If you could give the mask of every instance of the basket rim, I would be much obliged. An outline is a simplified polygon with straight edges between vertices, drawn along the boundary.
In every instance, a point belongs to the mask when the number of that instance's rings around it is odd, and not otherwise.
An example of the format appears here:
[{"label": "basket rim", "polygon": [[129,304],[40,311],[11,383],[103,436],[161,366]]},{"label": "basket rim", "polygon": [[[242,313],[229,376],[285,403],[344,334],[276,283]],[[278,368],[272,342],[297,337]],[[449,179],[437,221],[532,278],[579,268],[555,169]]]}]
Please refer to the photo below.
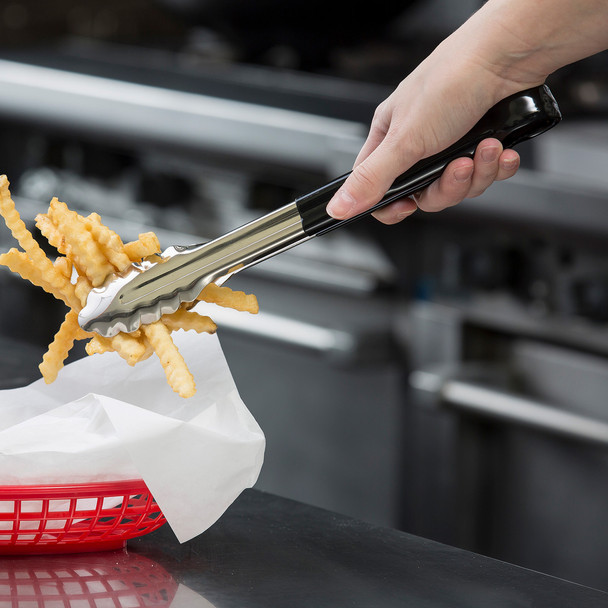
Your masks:
[{"label": "basket rim", "polygon": [[36,499],[75,497],[88,497],[104,495],[118,495],[140,491],[146,492],[150,491],[143,479],[128,479],[124,480],[58,484],[34,484],[12,485],[0,485],[0,499],[7,500],[17,500],[25,498]]}]

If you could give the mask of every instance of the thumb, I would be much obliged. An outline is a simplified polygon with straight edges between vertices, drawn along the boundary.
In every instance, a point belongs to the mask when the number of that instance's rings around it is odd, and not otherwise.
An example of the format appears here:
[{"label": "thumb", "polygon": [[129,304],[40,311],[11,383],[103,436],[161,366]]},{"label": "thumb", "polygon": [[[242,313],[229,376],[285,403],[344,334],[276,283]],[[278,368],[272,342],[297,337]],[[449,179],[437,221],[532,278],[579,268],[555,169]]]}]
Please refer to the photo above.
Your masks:
[{"label": "thumb", "polygon": [[355,166],[351,174],[329,202],[327,208],[327,213],[336,219],[347,219],[364,212],[380,201],[398,175],[404,172],[413,162],[408,164],[399,151],[385,139],[371,154]]}]

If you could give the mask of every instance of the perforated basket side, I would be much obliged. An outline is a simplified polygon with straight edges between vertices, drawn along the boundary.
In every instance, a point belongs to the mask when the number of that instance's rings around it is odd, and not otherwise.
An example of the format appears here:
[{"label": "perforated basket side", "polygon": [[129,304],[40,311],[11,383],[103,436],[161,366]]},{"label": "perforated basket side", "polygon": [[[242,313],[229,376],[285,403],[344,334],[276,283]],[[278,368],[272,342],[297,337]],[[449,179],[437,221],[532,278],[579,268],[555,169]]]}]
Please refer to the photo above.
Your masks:
[{"label": "perforated basket side", "polygon": [[93,550],[119,548],[130,538],[149,533],[165,523],[165,519],[145,484],[140,480],[109,483],[83,484],[67,486],[22,486],[0,487],[0,553],[25,553]]}]

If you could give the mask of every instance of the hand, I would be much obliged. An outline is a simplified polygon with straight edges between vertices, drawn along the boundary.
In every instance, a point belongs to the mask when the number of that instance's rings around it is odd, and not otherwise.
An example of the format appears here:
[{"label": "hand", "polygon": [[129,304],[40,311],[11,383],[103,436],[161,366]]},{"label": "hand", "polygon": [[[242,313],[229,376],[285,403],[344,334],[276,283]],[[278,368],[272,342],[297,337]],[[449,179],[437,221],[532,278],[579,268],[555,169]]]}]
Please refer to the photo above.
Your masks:
[{"label": "hand", "polygon": [[457,204],[466,198],[473,198],[482,194],[493,182],[510,178],[517,172],[520,162],[519,155],[512,149],[503,150],[500,141],[490,138],[479,143],[473,160],[467,157],[454,160],[446,168],[441,177],[420,193],[388,205],[373,213],[373,217],[386,224],[395,224],[409,216],[417,209],[428,212],[435,212]]},{"label": "hand", "polygon": [[[542,84],[544,77],[538,73],[519,75],[504,71],[500,54],[491,48],[498,37],[491,28],[496,22],[495,15],[484,16],[482,9],[462,27],[447,38],[413,71],[377,109],[371,124],[369,135],[358,156],[352,173],[329,203],[326,211],[336,219],[346,219],[364,212],[380,200],[396,178],[420,160],[441,152],[465,135],[486,112],[501,99],[532,86]],[[391,224],[400,221],[418,208],[427,211],[437,211],[455,204],[468,197],[478,196],[494,181],[510,178],[519,168],[519,155],[512,150],[504,150],[496,139],[488,139],[480,143],[474,158],[459,158],[450,163],[440,178],[416,197],[395,202],[375,212],[374,216],[384,223]],[[487,13],[496,0],[485,5]],[[487,32],[486,37],[480,36],[480,32]],[[485,44],[474,42],[480,38]]]},{"label": "hand", "polygon": [[[491,106],[509,95],[543,83],[548,75],[561,67],[607,48],[606,20],[608,16],[608,2],[601,0],[487,0],[479,10],[434,50],[397,88],[378,108],[372,122],[369,135],[357,159],[352,173],[329,203],[326,211],[336,219],[346,219],[364,212],[380,201],[395,179],[418,161],[440,152],[466,134]],[[442,177],[413,199],[398,201],[373,213],[380,221],[390,224],[399,221],[417,209],[436,211],[455,204],[464,198],[478,196],[494,181],[510,178],[519,167],[519,156],[512,150],[503,150],[496,140],[488,139],[479,144],[474,159],[460,158],[449,164]]]},{"label": "hand", "polygon": [[[426,66],[421,76],[415,72],[378,108],[372,122],[369,135],[356,160],[353,172],[328,206],[328,213],[339,220],[361,213],[379,201],[395,179],[417,161],[444,149],[469,130],[493,103],[481,97],[477,100],[469,93],[466,84],[447,86],[440,80],[430,91],[430,97],[435,103],[415,102],[420,97],[413,94],[426,72]],[[459,158],[449,164],[440,178],[416,196],[392,203],[372,214],[384,224],[396,224],[419,208],[424,211],[434,212],[456,204],[464,199],[479,196],[495,181],[512,177],[519,168],[519,155],[512,149],[503,150],[501,143],[495,139],[485,139],[478,145],[474,158]],[[456,99],[459,93],[459,101],[442,102],[441,99]],[[433,125],[425,131],[420,125]]]}]

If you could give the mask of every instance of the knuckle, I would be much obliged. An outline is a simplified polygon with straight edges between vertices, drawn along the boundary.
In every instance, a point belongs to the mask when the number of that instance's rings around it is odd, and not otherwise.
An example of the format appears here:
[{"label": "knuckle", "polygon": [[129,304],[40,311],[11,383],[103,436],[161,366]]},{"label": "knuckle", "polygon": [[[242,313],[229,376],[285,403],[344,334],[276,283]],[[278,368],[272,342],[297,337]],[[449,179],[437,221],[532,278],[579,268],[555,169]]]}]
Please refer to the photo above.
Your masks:
[{"label": "knuckle", "polygon": [[427,152],[427,146],[422,138],[414,131],[407,129],[405,125],[396,124],[391,127],[387,133],[386,138],[386,146],[396,158],[398,158],[401,164],[408,167],[429,155]]},{"label": "knuckle", "polygon": [[373,118],[372,121],[373,123],[377,122],[381,122],[384,118],[386,110],[386,102],[383,102],[377,106],[374,112]]},{"label": "knuckle", "polygon": [[492,183],[496,178],[499,170],[498,165],[488,166],[481,169],[476,168],[476,173],[478,173],[478,179],[482,181],[488,185]]},{"label": "knuckle", "polygon": [[464,196],[454,193],[447,195],[443,193],[432,192],[428,192],[427,195],[422,197],[419,206],[423,211],[433,213],[441,211],[449,207],[454,206],[463,200]]},{"label": "knuckle", "polygon": [[392,110],[387,99],[376,107],[371,123],[371,128],[376,128],[386,133],[393,121]]},{"label": "knuckle", "polygon": [[421,207],[423,211],[430,213],[435,213],[439,212],[443,210],[450,205],[446,204],[445,202],[431,201],[426,201],[424,205]]},{"label": "knuckle", "polygon": [[445,207],[444,202],[434,195],[428,191],[424,191],[417,202],[418,207],[425,212],[432,213],[440,211]]},{"label": "knuckle", "polygon": [[467,194],[466,198],[475,198],[481,196],[486,191],[487,187],[488,186],[483,186],[485,187],[480,187],[472,188]]},{"label": "knuckle", "polygon": [[357,167],[353,173],[353,177],[356,182],[359,189],[364,191],[367,196],[372,196],[376,194],[379,189],[378,187],[379,181],[379,177],[376,170],[370,166],[370,163],[363,162]]}]

